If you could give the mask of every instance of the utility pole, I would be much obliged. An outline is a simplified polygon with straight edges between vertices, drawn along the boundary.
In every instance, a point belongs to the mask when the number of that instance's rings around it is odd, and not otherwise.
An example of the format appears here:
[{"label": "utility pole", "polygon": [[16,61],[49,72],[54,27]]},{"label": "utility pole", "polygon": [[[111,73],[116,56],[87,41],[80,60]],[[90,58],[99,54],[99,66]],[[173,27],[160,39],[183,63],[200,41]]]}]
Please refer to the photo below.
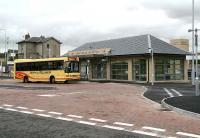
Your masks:
[{"label": "utility pole", "polygon": [[[192,79],[192,85],[195,85],[195,77],[194,64],[194,31],[192,31],[192,75],[191,73],[192,77],[191,75]],[[192,0],[192,30],[194,30],[194,0]]]},{"label": "utility pole", "polygon": [[196,54],[195,52],[196,64],[196,70],[195,68],[196,72],[196,76],[195,78],[196,86],[196,91],[195,92],[196,96],[199,96],[200,95],[199,90],[199,77],[198,62],[198,30],[200,30],[200,29],[198,29],[196,28],[195,30],[191,29],[188,30],[188,32],[195,32],[195,40],[196,52],[195,50]]}]

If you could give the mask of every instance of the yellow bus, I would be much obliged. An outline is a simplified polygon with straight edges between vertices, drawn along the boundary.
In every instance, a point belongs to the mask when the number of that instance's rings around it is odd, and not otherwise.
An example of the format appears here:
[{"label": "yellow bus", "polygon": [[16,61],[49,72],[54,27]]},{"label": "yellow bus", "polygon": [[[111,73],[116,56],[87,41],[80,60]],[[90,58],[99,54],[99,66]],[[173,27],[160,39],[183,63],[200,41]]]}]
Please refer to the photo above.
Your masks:
[{"label": "yellow bus", "polygon": [[66,82],[69,80],[78,80],[80,79],[79,64],[79,58],[77,57],[62,57],[58,58],[54,58],[38,59],[16,59],[14,62],[14,79],[18,79],[23,80],[24,83],[31,82],[47,82],[54,83],[60,81]]}]

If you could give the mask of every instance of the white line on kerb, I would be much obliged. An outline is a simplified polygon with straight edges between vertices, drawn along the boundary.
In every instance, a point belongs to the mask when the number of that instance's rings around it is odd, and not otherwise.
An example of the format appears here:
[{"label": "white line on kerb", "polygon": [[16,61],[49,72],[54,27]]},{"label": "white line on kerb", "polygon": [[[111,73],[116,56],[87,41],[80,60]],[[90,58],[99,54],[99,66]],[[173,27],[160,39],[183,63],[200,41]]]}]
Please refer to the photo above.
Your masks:
[{"label": "white line on kerb", "polygon": [[174,97],[174,95],[166,88],[164,88],[165,92],[167,92],[170,97]]},{"label": "white line on kerb", "polygon": [[68,115],[66,116],[78,118],[84,118],[82,116],[72,115]]},{"label": "white line on kerb", "polygon": [[19,111],[19,112],[27,114],[33,114],[33,112],[27,111]]},{"label": "white line on kerb", "polygon": [[4,108],[5,110],[12,111],[18,111],[18,110],[10,108]]},{"label": "white line on kerb", "polygon": [[68,121],[72,121],[73,119],[62,117],[57,117],[56,119]]},{"label": "white line on kerb", "polygon": [[36,115],[44,117],[53,117],[51,115],[43,114],[36,114]]},{"label": "white line on kerb", "polygon": [[114,122],[113,124],[117,125],[128,126],[133,126],[134,124],[125,123],[119,122]]},{"label": "white line on kerb", "polygon": [[180,132],[175,133],[178,135],[179,135],[192,137],[196,138],[200,138],[200,135],[198,135],[190,133]]},{"label": "white line on kerb", "polygon": [[84,93],[86,92],[73,92],[71,93],[66,93],[63,95],[68,95],[75,94]]},{"label": "white line on kerb", "polygon": [[3,106],[12,107],[14,105],[4,104],[3,105]]},{"label": "white line on kerb", "polygon": [[167,130],[164,129],[151,127],[145,126],[141,128],[143,128],[144,129],[156,131],[165,132]]},{"label": "white line on kerb", "polygon": [[43,95],[38,95],[36,96],[47,97],[53,97],[58,95],[54,94],[45,94]]},{"label": "white line on kerb", "polygon": [[61,113],[52,111],[47,113],[58,115],[62,115],[64,113]]},{"label": "white line on kerb", "polygon": [[125,128],[113,126],[107,125],[105,125],[101,127],[103,127],[113,129],[120,130],[124,130]]},{"label": "white line on kerb", "polygon": [[15,108],[22,109],[29,109],[27,107],[23,107],[19,106]]},{"label": "white line on kerb", "polygon": [[41,112],[45,111],[46,110],[36,109],[32,109],[30,110]]},{"label": "white line on kerb", "polygon": [[93,118],[88,119],[92,121],[103,122],[107,122],[107,120],[98,119],[94,118]]},{"label": "white line on kerb", "polygon": [[170,89],[177,94],[179,96],[183,96],[181,93],[174,89]]},{"label": "white line on kerb", "polygon": [[145,135],[154,136],[154,137],[158,135],[155,133],[142,131],[138,130],[135,130],[131,132],[141,134]]},{"label": "white line on kerb", "polygon": [[82,124],[93,125],[93,126],[97,124],[96,123],[84,121],[77,121]]}]

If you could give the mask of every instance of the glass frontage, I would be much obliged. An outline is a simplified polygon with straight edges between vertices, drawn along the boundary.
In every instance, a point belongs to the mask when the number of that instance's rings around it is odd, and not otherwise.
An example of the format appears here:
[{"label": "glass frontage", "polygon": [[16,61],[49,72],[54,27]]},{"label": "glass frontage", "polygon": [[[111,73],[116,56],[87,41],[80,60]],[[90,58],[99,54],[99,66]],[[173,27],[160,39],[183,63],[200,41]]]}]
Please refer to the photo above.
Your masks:
[{"label": "glass frontage", "polygon": [[162,59],[156,59],[155,62],[155,80],[159,81],[160,80],[182,80],[184,77],[184,61],[180,59],[164,59],[160,58]]},{"label": "glass frontage", "polygon": [[114,61],[116,62],[111,62],[111,79],[122,80],[128,80],[128,62],[126,61]]},{"label": "glass frontage", "polygon": [[132,70],[133,80],[138,81],[146,81],[146,59],[134,59],[133,61],[133,65]]},{"label": "glass frontage", "polygon": [[92,78],[95,79],[106,79],[106,62],[98,61],[100,62],[93,62],[92,67]]}]

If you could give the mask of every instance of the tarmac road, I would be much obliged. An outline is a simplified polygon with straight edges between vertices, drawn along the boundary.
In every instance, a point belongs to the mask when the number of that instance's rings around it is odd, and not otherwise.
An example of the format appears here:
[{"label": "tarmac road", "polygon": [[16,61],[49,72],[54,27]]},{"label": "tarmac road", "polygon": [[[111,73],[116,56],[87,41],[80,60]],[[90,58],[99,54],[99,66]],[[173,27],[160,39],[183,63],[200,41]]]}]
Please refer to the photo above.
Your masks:
[{"label": "tarmac road", "polygon": [[16,112],[7,111],[3,110],[0,109],[0,138],[142,138],[142,136],[138,136],[138,134],[122,131],[103,128],[102,127],[92,126],[80,124],[74,122],[70,122],[48,118],[39,117],[34,115],[29,115]]},{"label": "tarmac road", "polygon": [[[156,84],[153,86],[149,85],[145,86],[147,89],[146,94],[145,92],[144,96],[158,103],[162,103],[160,102],[165,98],[167,98],[171,96],[173,97],[180,96],[180,95],[183,96],[194,96],[195,94],[195,86],[193,86],[190,84],[168,84],[164,83],[166,84]],[[169,95],[170,92],[173,95]]]}]

